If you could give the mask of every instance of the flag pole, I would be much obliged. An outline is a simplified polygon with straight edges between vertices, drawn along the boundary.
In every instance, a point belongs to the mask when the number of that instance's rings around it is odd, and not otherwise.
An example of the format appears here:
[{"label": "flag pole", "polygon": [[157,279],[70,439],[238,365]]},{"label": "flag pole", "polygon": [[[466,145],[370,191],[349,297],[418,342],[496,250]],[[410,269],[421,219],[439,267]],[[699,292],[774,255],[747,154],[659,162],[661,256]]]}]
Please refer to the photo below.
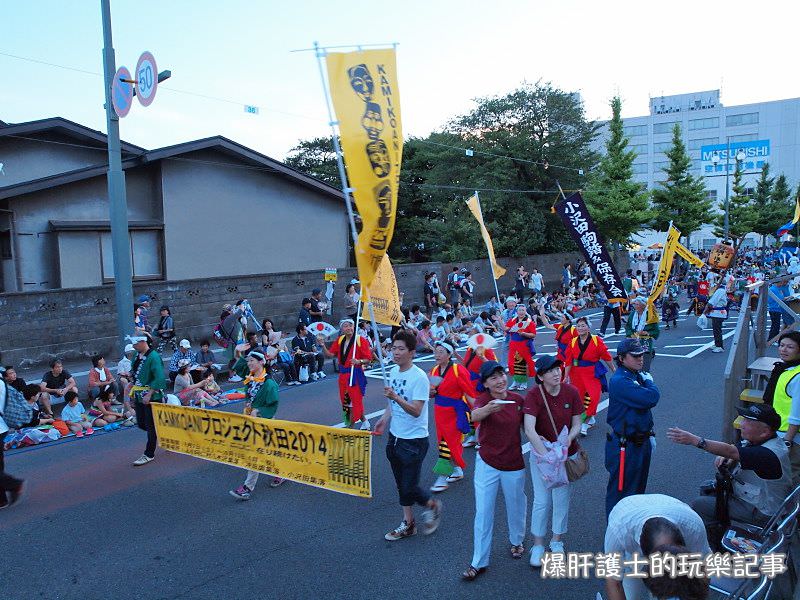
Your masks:
[{"label": "flag pole", "polygon": [[[496,294],[496,298],[498,302],[500,298],[499,291],[496,278],[494,272],[494,263],[492,262],[492,258],[488,244],[486,244],[488,258],[490,265],[490,273]],[[478,211],[480,216],[481,222],[485,228],[485,222],[483,218],[482,209],[479,196],[477,189],[475,192],[475,196],[477,200]]]},{"label": "flag pole", "polygon": [[[351,193],[354,189],[349,187],[337,130],[338,122],[334,117],[332,103],[325,77],[322,62],[322,58],[327,55],[327,50],[323,48],[315,41],[314,46],[322,86],[331,130],[333,146],[336,156],[338,170],[340,178],[350,226],[354,255],[357,251],[358,237],[352,205]],[[358,322],[360,318],[360,305],[364,291],[362,282],[362,292],[359,299],[359,308],[354,325],[354,357],[356,349],[358,336]],[[388,387],[388,380],[381,360],[384,385]],[[350,385],[352,385],[354,369],[351,363]],[[378,356],[382,359],[382,352],[378,343]],[[377,336],[377,329],[373,328],[376,336]]]}]

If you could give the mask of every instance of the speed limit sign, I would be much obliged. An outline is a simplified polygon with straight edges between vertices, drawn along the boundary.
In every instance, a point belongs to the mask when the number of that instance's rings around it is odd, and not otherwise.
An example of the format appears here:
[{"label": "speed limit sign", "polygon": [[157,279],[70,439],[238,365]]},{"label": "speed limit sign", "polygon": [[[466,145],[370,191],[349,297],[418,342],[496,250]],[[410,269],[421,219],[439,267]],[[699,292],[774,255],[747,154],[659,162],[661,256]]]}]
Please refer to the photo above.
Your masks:
[{"label": "speed limit sign", "polygon": [[138,60],[134,75],[136,80],[136,96],[142,106],[149,106],[153,101],[155,97],[158,83],[158,72],[155,59],[150,52],[145,51]]}]

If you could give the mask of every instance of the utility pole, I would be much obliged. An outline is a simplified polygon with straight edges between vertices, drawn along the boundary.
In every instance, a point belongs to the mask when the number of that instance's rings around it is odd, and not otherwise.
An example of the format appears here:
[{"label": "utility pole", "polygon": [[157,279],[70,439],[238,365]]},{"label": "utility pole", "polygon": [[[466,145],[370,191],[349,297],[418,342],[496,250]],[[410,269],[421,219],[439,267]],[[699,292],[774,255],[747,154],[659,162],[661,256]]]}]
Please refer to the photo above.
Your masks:
[{"label": "utility pole", "polygon": [[111,229],[117,328],[117,346],[121,356],[124,349],[126,336],[132,334],[133,293],[132,286],[131,250],[129,236],[125,176],[121,164],[121,147],[119,129],[119,119],[114,110],[112,100],[112,90],[113,80],[116,70],[112,36],[110,0],[101,0],[103,35],[104,42],[103,57],[108,149],[108,193],[110,225]]}]

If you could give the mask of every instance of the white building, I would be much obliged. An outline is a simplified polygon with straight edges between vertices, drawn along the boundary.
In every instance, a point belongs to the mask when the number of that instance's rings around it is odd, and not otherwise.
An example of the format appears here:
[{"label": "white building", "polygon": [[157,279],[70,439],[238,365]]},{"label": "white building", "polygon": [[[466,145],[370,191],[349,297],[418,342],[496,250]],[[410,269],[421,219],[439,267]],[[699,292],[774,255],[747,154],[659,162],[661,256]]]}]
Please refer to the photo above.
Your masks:
[{"label": "white building", "polygon": [[[731,187],[737,158],[742,160],[744,188],[754,189],[764,163],[769,162],[770,176],[785,175],[790,186],[796,186],[800,178],[800,98],[773,101],[737,106],[723,106],[720,101],[720,90],[650,98],[650,115],[624,119],[624,130],[629,139],[629,148],[638,154],[633,166],[635,178],[653,189],[666,178],[664,170],[669,164],[665,154],[671,146],[674,123],[680,124],[684,143],[693,162],[692,173],[706,177],[706,186],[720,211],[726,195],[726,185]],[[710,226],[692,234],[688,244],[693,248],[709,248],[717,241]],[[663,241],[664,233],[644,232],[641,236],[642,246]],[[595,149],[604,153],[609,128],[605,122],[595,143]],[[761,243],[753,234],[745,243]],[[787,222],[793,216],[787,213]]]}]

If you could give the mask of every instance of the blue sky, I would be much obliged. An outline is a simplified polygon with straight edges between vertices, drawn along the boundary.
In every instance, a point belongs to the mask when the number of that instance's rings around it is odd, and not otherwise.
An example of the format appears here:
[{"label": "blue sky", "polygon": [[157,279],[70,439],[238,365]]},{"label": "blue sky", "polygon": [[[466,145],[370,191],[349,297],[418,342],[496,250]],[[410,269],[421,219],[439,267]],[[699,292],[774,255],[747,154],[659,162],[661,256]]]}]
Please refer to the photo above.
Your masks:
[{"label": "blue sky", "polygon": [[[316,39],[323,45],[396,42],[404,134],[424,135],[474,106],[473,98],[507,92],[525,81],[548,80],[562,89],[582,92],[588,118],[608,118],[608,99],[617,92],[624,99],[623,115],[647,114],[649,96],[722,88],[722,102],[729,105],[800,96],[800,80],[792,70],[800,11],[795,3],[729,1],[716,3],[675,1],[661,4],[627,1],[608,2],[462,1],[410,0],[393,3],[310,1],[111,0],[117,64],[133,68],[142,50],[154,53],[160,70],[170,69],[174,76],[159,88],[155,101],[148,109],[136,104],[121,124],[122,139],[150,148],[221,134],[280,160],[299,139],[328,133],[326,112],[314,54],[290,51],[311,46]],[[102,70],[100,0],[4,0],[0,5],[0,52],[63,65],[100,74]],[[0,120],[14,123],[60,115],[104,132],[102,77],[14,59],[0,54]],[[244,103],[259,106],[259,116],[244,113]],[[216,97],[227,101],[205,99],[175,90]]]}]

